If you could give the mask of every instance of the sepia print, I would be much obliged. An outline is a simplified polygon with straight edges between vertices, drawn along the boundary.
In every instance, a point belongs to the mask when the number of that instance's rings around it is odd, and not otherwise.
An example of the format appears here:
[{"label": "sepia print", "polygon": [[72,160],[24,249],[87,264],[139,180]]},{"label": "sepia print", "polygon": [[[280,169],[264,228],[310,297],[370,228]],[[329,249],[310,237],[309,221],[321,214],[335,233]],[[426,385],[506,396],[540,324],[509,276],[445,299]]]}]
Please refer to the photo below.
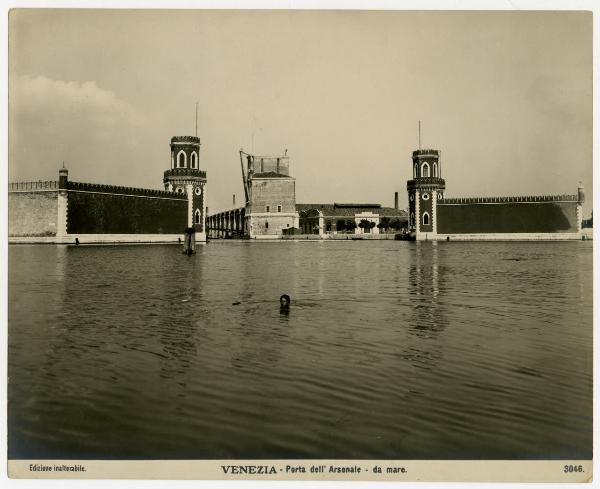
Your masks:
[{"label": "sepia print", "polygon": [[592,12],[577,11],[395,11],[18,9],[9,13],[8,314],[8,475],[19,478],[136,478],[191,479],[583,482],[592,480],[593,395],[592,146]]}]

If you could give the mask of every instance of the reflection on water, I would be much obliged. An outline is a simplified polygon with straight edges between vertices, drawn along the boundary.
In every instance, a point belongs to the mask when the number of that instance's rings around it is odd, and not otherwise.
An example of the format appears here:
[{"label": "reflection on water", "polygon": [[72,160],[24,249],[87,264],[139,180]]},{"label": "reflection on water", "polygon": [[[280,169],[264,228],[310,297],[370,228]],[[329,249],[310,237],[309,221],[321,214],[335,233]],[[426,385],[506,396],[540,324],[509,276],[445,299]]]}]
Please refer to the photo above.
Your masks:
[{"label": "reflection on water", "polygon": [[[287,243],[212,242],[190,258],[171,246],[68,247],[64,246],[14,246],[9,249],[9,454],[11,458],[484,458],[590,458],[592,447],[592,243],[419,243],[383,242]],[[283,292],[293,297],[290,309],[281,310],[278,299]]]},{"label": "reflection on water", "polygon": [[444,273],[440,278],[438,258],[438,242],[423,244],[419,242],[414,249],[415,253],[409,266],[409,292],[412,303],[412,312],[409,323],[408,334],[414,337],[414,341],[409,337],[406,343],[402,357],[412,363],[415,367],[428,369],[435,368],[437,358],[442,356],[443,352],[438,336],[445,328],[446,324],[440,304],[440,281],[442,290],[445,290]]}]

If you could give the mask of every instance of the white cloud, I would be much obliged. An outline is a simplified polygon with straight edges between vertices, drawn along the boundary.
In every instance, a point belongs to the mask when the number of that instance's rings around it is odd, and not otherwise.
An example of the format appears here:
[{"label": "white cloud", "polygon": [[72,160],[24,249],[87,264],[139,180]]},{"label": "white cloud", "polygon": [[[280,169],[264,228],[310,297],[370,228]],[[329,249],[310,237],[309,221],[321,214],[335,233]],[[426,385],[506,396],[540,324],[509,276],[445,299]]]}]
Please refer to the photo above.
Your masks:
[{"label": "white cloud", "polygon": [[[42,76],[16,76],[9,79],[9,114],[10,150],[9,167],[11,180],[54,178],[61,160],[67,161],[69,166],[84,165],[86,174],[92,178],[99,178],[118,170],[124,159],[123,154],[137,147],[144,118],[140,112],[128,102],[119,98],[114,92],[98,87],[94,81],[82,82],[55,80]],[[97,168],[90,173],[90,168]]]}]

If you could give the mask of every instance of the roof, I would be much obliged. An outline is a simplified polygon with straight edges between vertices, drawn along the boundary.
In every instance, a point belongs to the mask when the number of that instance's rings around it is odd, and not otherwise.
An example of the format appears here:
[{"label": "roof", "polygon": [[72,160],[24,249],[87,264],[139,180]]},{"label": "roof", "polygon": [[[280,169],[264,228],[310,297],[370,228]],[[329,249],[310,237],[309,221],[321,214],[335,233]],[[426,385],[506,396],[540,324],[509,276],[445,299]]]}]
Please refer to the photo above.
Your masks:
[{"label": "roof", "polygon": [[364,206],[348,204],[296,204],[296,208],[298,212],[306,212],[312,210],[317,210],[322,212],[324,217],[353,217],[357,214],[364,212],[371,212],[380,216],[381,217],[386,216],[391,218],[398,217],[405,218],[407,215],[406,211],[389,207],[376,207],[372,204],[368,204]]},{"label": "roof", "polygon": [[287,175],[275,172],[269,171],[271,172],[256,173],[256,172],[252,174],[252,178],[291,178]]},{"label": "roof", "polygon": [[359,207],[362,208],[382,208],[381,204],[375,204],[353,203],[335,203],[333,204],[334,208]]}]

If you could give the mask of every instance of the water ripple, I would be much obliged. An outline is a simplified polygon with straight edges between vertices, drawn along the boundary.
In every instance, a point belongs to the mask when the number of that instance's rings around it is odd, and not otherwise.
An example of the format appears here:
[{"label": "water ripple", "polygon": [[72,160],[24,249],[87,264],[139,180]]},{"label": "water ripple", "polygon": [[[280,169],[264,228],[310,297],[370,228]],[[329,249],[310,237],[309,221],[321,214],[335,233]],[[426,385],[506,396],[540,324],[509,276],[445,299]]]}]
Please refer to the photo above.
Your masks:
[{"label": "water ripple", "polygon": [[[590,242],[556,243],[266,243],[210,243],[191,259],[172,246],[66,247],[10,246],[9,253],[9,455],[13,458],[307,458],[590,458],[592,445],[592,250]],[[292,308],[285,314],[279,312],[278,298],[283,292],[292,296]]]}]

